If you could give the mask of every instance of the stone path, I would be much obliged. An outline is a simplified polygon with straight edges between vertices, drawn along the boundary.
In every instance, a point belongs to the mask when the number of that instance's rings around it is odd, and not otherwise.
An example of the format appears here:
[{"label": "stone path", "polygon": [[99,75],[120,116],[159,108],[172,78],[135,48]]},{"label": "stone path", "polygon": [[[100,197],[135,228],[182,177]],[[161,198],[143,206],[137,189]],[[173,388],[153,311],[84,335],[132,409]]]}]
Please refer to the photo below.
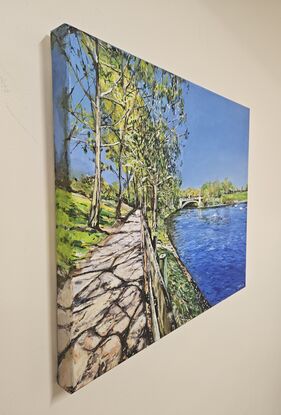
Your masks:
[{"label": "stone path", "polygon": [[104,241],[103,245],[94,249],[88,259],[81,261],[65,285],[58,293],[58,338],[59,360],[58,378],[59,384],[69,392],[73,392],[147,346],[150,338],[148,319],[146,311],[141,222],[140,210],[129,216],[128,220]]}]

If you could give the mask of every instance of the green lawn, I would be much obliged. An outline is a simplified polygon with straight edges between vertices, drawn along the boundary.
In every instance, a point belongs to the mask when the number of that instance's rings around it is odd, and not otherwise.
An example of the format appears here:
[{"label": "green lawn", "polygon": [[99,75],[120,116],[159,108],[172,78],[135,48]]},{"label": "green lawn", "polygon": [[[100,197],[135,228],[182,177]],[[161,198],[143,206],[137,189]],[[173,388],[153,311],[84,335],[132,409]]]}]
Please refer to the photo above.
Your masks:
[{"label": "green lawn", "polygon": [[226,194],[222,196],[222,203],[232,203],[236,202],[247,201],[247,191],[242,191],[244,192],[238,192],[230,194]]},{"label": "green lawn", "polygon": [[[59,273],[62,277],[66,277],[69,271],[73,266],[76,260],[84,258],[92,247],[100,242],[107,236],[106,232],[89,228],[87,224],[90,207],[90,200],[86,197],[77,193],[72,193],[57,187],[56,192],[56,212],[57,230],[56,234],[57,250],[57,262]],[[101,205],[100,216],[100,224],[101,228],[106,227],[111,227],[115,222],[115,203],[112,201],[103,201]]]}]

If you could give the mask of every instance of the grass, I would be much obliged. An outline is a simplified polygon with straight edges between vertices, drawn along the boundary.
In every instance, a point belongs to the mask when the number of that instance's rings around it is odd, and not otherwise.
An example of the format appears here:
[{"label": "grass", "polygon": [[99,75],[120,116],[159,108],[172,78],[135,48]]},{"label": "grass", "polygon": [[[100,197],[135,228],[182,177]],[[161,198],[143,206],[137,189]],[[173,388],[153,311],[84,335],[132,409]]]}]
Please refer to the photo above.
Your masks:
[{"label": "grass", "polygon": [[[90,208],[90,199],[78,193],[74,193],[58,188],[56,189],[57,247],[57,256],[58,274],[61,282],[65,279],[77,260],[85,258],[93,246],[98,245],[108,234],[101,229],[112,227],[116,223],[115,210],[116,202],[109,200],[103,200],[101,205],[99,221],[101,230],[94,230],[88,227],[88,216]],[[160,220],[158,239],[161,244],[161,248],[157,249],[159,254],[166,254],[168,262],[168,290],[170,294],[173,306],[173,309],[177,324],[180,325],[202,313],[206,308],[202,302],[202,298],[201,294],[192,281],[189,281],[186,274],[172,251],[169,249],[170,243],[164,222]],[[120,212],[123,216],[129,212],[130,208],[124,204]]]},{"label": "grass", "polygon": [[184,268],[174,253],[173,249],[164,224],[162,224],[158,233],[158,238],[159,244],[157,251],[159,255],[165,254],[167,258],[167,264],[168,284],[167,288],[170,295],[173,308],[173,312],[178,326],[179,326],[199,315],[208,308],[208,306],[199,290],[189,276],[188,272]]},{"label": "grass", "polygon": [[[85,258],[91,248],[101,242],[108,234],[100,230],[94,230],[88,227],[88,216],[90,208],[90,200],[86,197],[77,193],[72,193],[57,187],[56,192],[56,212],[57,230],[56,234],[57,250],[57,262],[59,274],[63,277],[66,277],[70,270],[78,259]],[[100,214],[100,228],[113,226],[116,221],[115,212],[115,201],[103,201],[101,205]],[[122,214],[127,213],[127,209],[123,209]]]},{"label": "grass", "polygon": [[223,204],[229,205],[241,202],[246,202],[247,200],[247,191],[241,191],[237,192],[228,194],[224,194],[219,197],[213,197],[205,198],[203,199],[205,207],[209,207],[218,205]]},{"label": "grass", "polygon": [[243,192],[238,192],[230,194],[226,194],[222,196],[222,203],[232,203],[244,201],[247,201],[247,191],[241,191]]},{"label": "grass", "polygon": [[166,254],[167,260],[168,286],[167,286],[171,299],[173,310],[177,325],[179,326],[199,315],[207,308],[200,292],[192,282],[188,280],[187,276],[179,264],[174,254],[168,249],[163,247],[158,250],[159,254]]}]

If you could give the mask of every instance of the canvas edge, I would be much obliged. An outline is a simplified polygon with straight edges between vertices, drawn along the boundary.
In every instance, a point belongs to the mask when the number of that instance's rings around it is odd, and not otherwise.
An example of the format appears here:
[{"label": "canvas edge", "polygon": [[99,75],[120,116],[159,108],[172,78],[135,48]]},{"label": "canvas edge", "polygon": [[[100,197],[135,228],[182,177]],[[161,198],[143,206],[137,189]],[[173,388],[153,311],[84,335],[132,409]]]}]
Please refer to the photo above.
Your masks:
[{"label": "canvas edge", "polygon": [[[71,354],[70,359],[64,359],[66,361],[66,365],[60,373],[59,369],[61,365],[66,354],[71,352],[70,348],[71,344],[72,333],[71,328],[73,319],[72,312],[72,301],[73,297],[72,282],[71,276],[70,275],[64,283],[63,287],[59,287],[58,263],[56,259],[57,298],[57,384],[69,393],[75,392],[67,387],[67,384],[73,384],[74,374],[73,356]],[[57,34],[60,33],[64,37],[69,34],[69,25],[63,24],[50,32],[51,44],[52,76],[53,116],[53,120],[55,120],[56,101],[55,96],[55,84],[54,80],[55,76],[55,64],[53,52],[53,43]],[[56,161],[57,157],[56,150],[56,135],[54,121],[53,122],[53,131],[55,166],[55,180],[57,180]],[[65,73],[66,84],[67,90],[70,90],[67,62],[64,59],[64,64],[60,71],[64,71]],[[61,121],[62,124],[68,121],[68,114],[67,116],[67,120],[63,119]],[[61,354],[65,349],[67,348],[65,354]],[[55,182],[55,192],[57,186]],[[57,217],[57,210],[56,212],[56,219]]]}]

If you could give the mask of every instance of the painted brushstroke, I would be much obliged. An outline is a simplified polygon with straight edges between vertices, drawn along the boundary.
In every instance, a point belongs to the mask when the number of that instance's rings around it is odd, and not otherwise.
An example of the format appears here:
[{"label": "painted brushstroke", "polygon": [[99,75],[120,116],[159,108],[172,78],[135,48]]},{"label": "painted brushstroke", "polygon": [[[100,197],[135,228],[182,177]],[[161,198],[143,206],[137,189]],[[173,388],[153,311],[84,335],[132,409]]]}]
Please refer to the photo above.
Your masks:
[{"label": "painted brushstroke", "polygon": [[245,286],[248,139],[249,109],[213,93],[68,25],[63,25],[52,32],[53,89],[56,189],[58,312],[58,382],[65,390],[72,393],[229,296]]}]

